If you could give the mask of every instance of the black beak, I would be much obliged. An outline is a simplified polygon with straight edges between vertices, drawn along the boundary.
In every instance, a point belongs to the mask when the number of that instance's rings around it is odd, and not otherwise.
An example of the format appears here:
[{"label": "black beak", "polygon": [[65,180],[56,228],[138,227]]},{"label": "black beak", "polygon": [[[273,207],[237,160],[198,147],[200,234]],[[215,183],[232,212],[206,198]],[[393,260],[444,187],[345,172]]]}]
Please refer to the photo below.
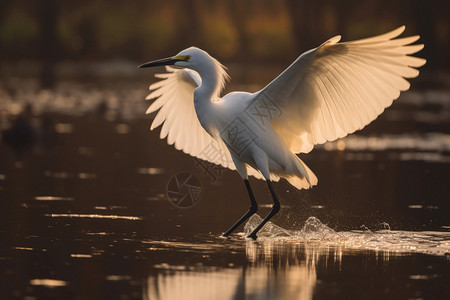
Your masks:
[{"label": "black beak", "polygon": [[177,61],[181,61],[180,60],[172,58],[165,58],[167,59],[162,59],[149,62],[143,64],[137,67],[140,68],[144,68],[160,66],[169,65],[174,65]]}]

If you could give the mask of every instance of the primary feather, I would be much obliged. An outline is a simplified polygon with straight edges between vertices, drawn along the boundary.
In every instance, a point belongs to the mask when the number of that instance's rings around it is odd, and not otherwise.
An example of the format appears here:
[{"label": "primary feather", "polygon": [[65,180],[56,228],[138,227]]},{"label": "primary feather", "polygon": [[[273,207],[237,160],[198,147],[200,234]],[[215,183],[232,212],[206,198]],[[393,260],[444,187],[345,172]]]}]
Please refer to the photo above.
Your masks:
[{"label": "primary feather", "polygon": [[[231,158],[223,143],[212,138],[201,126],[195,112],[193,101],[194,90],[200,85],[201,80],[198,74],[194,71],[183,69],[177,69],[167,66],[165,70],[169,73],[155,75],[163,80],[151,85],[149,89],[153,91],[145,98],[148,100],[157,98],[149,107],[146,112],[148,114],[158,111],[151,125],[150,131],[162,125],[159,138],[163,139],[167,137],[167,141],[169,145],[173,144],[175,148],[193,156],[227,168],[234,169]],[[217,153],[208,153],[214,149],[217,149]]]},{"label": "primary feather", "polygon": [[[231,157],[230,153],[222,140],[213,138],[201,125],[195,111],[194,103],[193,99],[194,91],[201,83],[201,79],[197,72],[185,69],[179,69],[168,66],[166,66],[167,73],[160,74],[156,74],[155,77],[163,79],[149,86],[151,92],[146,98],[146,100],[152,100],[156,98],[146,111],[147,115],[158,111],[150,127],[150,131],[162,125],[159,138],[163,139],[167,137],[167,143],[173,146],[178,150],[200,159],[232,170],[236,170]],[[249,167],[248,170],[249,174],[260,179],[262,178],[261,174]],[[223,85],[228,75],[227,75],[224,69],[221,73]]]},{"label": "primary feather", "polygon": [[401,91],[406,91],[410,85],[405,79],[415,77],[420,73],[416,68],[426,63],[425,59],[408,56],[422,49],[423,45],[407,46],[417,40],[418,36],[394,39],[404,31],[405,27],[403,26],[388,33],[374,37],[351,42],[339,43],[340,35],[330,39],[317,48],[304,53],[289,67],[266,87],[260,91],[256,97],[262,101],[268,98],[276,102],[282,111],[279,117],[272,119],[272,125],[293,153],[310,152],[314,145],[341,138],[362,128],[371,122],[398,98]]},{"label": "primary feather", "polygon": [[[406,78],[416,77],[419,73],[417,69],[425,63],[425,59],[409,56],[423,49],[423,45],[412,45],[419,37],[396,38],[405,30],[403,26],[386,34],[350,42],[339,43],[340,36],[333,37],[318,47],[304,53],[266,87],[254,94],[233,92],[220,99],[220,94],[228,77],[223,66],[205,52],[197,48],[184,49],[180,54],[196,56],[195,63],[183,65],[194,70],[167,67],[167,73],[155,75],[162,80],[150,86],[151,92],[147,99],[155,99],[148,109],[147,113],[157,112],[150,130],[162,125],[160,137],[184,152],[198,158],[239,172],[244,179],[249,175],[277,181],[281,175],[297,188],[307,188],[318,183],[315,175],[294,153],[309,152],[314,145],[337,139],[362,128],[372,121],[404,91],[410,88]],[[236,118],[242,121],[252,133],[251,147],[241,153],[233,153],[229,137],[221,132]],[[264,116],[267,122],[255,125],[255,116],[260,114],[262,108],[269,109]]]}]

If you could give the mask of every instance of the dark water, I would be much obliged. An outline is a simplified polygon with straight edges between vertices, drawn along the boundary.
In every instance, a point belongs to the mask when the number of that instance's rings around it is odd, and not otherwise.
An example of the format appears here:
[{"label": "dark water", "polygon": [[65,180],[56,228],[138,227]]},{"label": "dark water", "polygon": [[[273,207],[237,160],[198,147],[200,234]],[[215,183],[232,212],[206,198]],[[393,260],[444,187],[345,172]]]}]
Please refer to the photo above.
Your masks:
[{"label": "dark water", "polygon": [[[129,76],[102,81],[96,80],[65,79],[52,90],[40,90],[34,78],[7,78],[0,87],[0,123],[2,134],[0,146],[0,299],[314,299],[449,299],[450,276],[450,91],[444,88],[420,89],[405,94],[377,120],[362,131],[343,140],[318,147],[302,158],[318,176],[320,185],[309,191],[297,191],[284,182],[274,185],[282,203],[282,209],[255,241],[245,239],[244,234],[256,226],[259,217],[255,216],[231,238],[223,239],[219,235],[244,213],[249,204],[244,186],[236,173],[211,167],[180,153],[158,138],[159,131],[148,132],[152,116],[145,116],[147,78]],[[196,202],[181,209],[168,200],[167,193],[173,176],[182,173],[194,176]],[[260,207],[259,215],[264,216],[270,209],[270,194],[264,182],[250,180]]]}]

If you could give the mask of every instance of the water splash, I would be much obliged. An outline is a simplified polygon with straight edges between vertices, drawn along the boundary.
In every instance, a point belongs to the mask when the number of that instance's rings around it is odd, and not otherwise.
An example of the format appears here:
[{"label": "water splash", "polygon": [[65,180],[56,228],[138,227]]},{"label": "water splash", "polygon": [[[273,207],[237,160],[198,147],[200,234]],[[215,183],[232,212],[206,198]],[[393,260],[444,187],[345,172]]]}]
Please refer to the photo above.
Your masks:
[{"label": "water splash", "polygon": [[[320,243],[324,245],[344,247],[350,249],[374,250],[391,252],[404,253],[410,252],[437,255],[450,255],[450,232],[424,231],[392,231],[387,223],[383,223],[383,230],[374,231],[366,230],[357,230],[337,232],[324,224],[316,217],[309,217],[306,221],[301,230],[288,230],[269,222],[264,226],[258,234],[258,241],[276,240],[290,242]],[[247,235],[262,221],[261,217],[255,214],[249,220],[246,224],[244,230],[244,235]]]},{"label": "water splash", "polygon": [[[280,227],[270,222],[269,222],[259,231],[258,236],[261,237],[276,237],[291,236],[291,232]],[[252,232],[262,221],[263,220],[259,215],[255,214],[251,216],[247,222],[244,227],[244,235],[246,236]]]}]

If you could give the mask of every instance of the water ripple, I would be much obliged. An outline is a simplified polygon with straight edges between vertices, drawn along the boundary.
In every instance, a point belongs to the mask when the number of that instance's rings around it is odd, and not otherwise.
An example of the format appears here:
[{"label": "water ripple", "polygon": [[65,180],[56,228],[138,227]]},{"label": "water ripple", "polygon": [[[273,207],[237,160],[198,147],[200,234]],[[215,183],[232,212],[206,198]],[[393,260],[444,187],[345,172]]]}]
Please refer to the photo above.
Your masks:
[{"label": "water ripple", "polygon": [[142,220],[142,218],[140,217],[130,216],[110,215],[90,214],[45,214],[45,216],[55,218],[61,217],[72,218],[82,218],[103,219],[111,219],[116,220],[114,219],[130,220],[134,221],[135,220]]}]

